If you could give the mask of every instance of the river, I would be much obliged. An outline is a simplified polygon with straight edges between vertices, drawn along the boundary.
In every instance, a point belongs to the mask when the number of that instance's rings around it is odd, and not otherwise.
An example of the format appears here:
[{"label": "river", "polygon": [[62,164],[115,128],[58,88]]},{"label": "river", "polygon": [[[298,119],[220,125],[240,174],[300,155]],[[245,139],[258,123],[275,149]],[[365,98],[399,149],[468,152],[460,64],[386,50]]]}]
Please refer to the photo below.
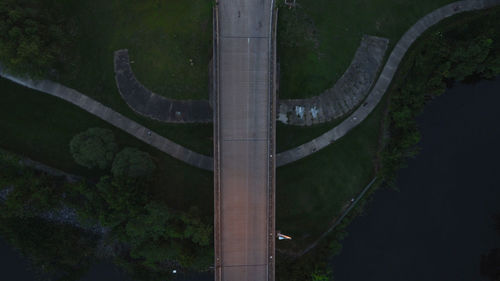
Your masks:
[{"label": "river", "polygon": [[442,96],[428,104],[417,120],[422,132],[421,151],[415,158],[408,161],[408,166],[398,173],[397,184],[399,191],[381,190],[376,192],[364,215],[355,219],[347,229],[349,235],[343,242],[342,252],[332,260],[332,270],[336,281],[363,281],[367,280],[394,281],[467,281],[488,280],[480,275],[481,256],[494,248],[500,248],[500,237],[494,226],[493,214],[500,213],[500,125],[500,77],[493,81],[481,81],[475,84],[459,84],[451,88]]}]

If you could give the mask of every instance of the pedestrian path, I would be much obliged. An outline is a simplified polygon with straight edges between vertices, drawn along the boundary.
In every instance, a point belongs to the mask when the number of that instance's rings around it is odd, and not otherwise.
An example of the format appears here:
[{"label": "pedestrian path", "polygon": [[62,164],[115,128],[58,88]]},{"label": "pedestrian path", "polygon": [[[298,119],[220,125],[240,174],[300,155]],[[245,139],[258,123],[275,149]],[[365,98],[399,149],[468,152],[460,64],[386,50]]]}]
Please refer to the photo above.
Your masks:
[{"label": "pedestrian path", "polygon": [[6,73],[0,69],[0,76],[26,87],[60,98],[73,104],[132,135],[144,142],[149,144],[175,158],[193,166],[206,170],[213,170],[213,158],[203,155],[188,149],[158,134],[102,104],[75,90],[54,82],[47,80],[42,80],[36,81],[31,79],[15,77]]},{"label": "pedestrian path", "polygon": [[385,53],[388,47],[389,39],[366,35],[362,37],[361,43],[356,52],[351,64],[334,86],[321,94],[307,99],[285,99],[279,100],[279,113],[278,120],[285,124],[305,126],[322,123],[336,119],[346,115],[356,108],[365,98],[376,79],[378,72],[382,65]]},{"label": "pedestrian path", "polygon": [[465,0],[451,3],[443,7],[439,8],[428,14],[415,23],[402,37],[393,49],[384,68],[375,85],[361,106],[353,112],[350,116],[337,126],[318,137],[310,141],[295,148],[277,154],[276,159],[278,167],[294,162],[310,155],[324,148],[342,137],[359,124],[372,112],[380,101],[387,90],[396,72],[399,65],[405,54],[415,40],[429,28],[444,19],[459,13],[489,8],[500,4],[500,0]]},{"label": "pedestrian path", "polygon": [[128,50],[124,49],[115,52],[114,57],[115,80],[120,94],[130,108],[139,114],[159,121],[171,123],[208,123],[213,121],[212,110],[208,100],[175,100],[166,98],[153,92],[148,89],[137,80],[133,72],[130,64]]},{"label": "pedestrian path", "polygon": [[[324,148],[342,137],[359,124],[370,114],[380,101],[387,90],[400,63],[405,54],[412,44],[423,32],[443,19],[459,13],[489,8],[500,4],[500,0],[465,0],[451,3],[428,14],[415,23],[402,37],[393,49],[377,81],[365,100],[350,116],[337,126],[316,138],[295,148],[276,154],[276,166],[280,167],[306,157]],[[36,81],[29,79],[11,76],[0,69],[0,76],[22,85],[66,100],[93,114],[177,159],[194,166],[206,170],[213,170],[213,157],[201,155],[151,131],[147,128],[75,90],[48,80]]]}]

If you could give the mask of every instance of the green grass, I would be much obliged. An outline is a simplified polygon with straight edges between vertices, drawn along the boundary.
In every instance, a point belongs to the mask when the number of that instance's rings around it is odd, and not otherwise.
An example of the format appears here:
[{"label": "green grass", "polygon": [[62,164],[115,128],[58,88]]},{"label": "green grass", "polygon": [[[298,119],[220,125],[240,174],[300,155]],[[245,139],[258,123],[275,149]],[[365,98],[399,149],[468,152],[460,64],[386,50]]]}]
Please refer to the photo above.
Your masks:
[{"label": "green grass", "polygon": [[[212,0],[189,0],[185,1],[171,0],[145,0],[141,1],[127,0],[115,0],[103,1],[93,0],[81,1],[71,0],[66,2],[68,13],[77,18],[79,25],[79,36],[78,47],[75,51],[79,53],[80,61],[75,67],[78,72],[72,77],[61,77],[78,89],[82,89],[84,93],[111,105],[114,98],[119,98],[115,85],[113,67],[113,54],[117,49],[129,48],[134,71],[138,78],[144,85],[157,93],[171,98],[188,99],[208,99],[208,65],[212,55]],[[189,64],[192,58],[194,65]]]},{"label": "green grass", "polygon": [[374,161],[377,155],[381,121],[384,114],[385,102],[382,102],[375,110],[362,124],[355,128],[343,138],[322,150],[306,158],[278,169],[277,174],[277,192],[276,196],[277,212],[277,228],[284,233],[292,235],[294,239],[286,243],[280,243],[278,248],[298,250],[302,249],[320,236],[322,232],[326,231],[334,218],[339,215],[343,207],[367,185],[374,176]]},{"label": "green grass", "polygon": [[[168,0],[163,1],[155,0],[134,1],[130,0],[113,0],[105,1],[89,0],[83,1],[69,0],[61,2],[68,17],[73,18],[78,22],[78,39],[74,49],[77,59],[67,72],[61,74],[57,81],[95,99],[171,140],[203,154],[212,155],[212,124],[167,124],[143,117],[131,110],[121,97],[115,85],[113,59],[114,51],[125,48],[129,49],[133,68],[138,78],[144,85],[157,93],[170,98],[187,99],[208,99],[208,65],[212,55],[212,0],[190,0],[186,1]],[[190,65],[189,59],[193,60],[194,66]]]},{"label": "green grass", "polygon": [[74,135],[91,127],[109,128],[113,131],[121,148],[127,146],[136,147],[151,154],[158,168],[155,173],[150,191],[153,195],[163,200],[171,207],[182,210],[187,210],[192,206],[196,206],[210,219],[213,203],[205,198],[212,198],[213,186],[212,173],[193,168],[161,152],[71,104],[54,97],[25,88],[4,79],[0,79],[0,90],[2,98],[0,105],[0,147],[67,172],[85,176],[94,180],[105,172],[94,170],[89,170],[76,164],[72,159],[69,149],[69,142]]},{"label": "green grass", "polygon": [[361,40],[363,34],[385,37],[390,39],[390,50],[408,28],[428,12],[454,1],[450,0],[424,0],[420,1],[402,0],[361,0],[343,1],[321,0],[297,0],[298,7],[292,9],[280,8],[278,27],[278,51],[280,62],[280,98],[302,98],[314,96],[333,86],[348,67]]},{"label": "green grass", "polygon": [[334,121],[330,122],[309,126],[299,126],[287,125],[277,121],[276,128],[276,148],[278,153],[294,148],[311,140],[321,135],[329,130],[333,128],[341,122],[338,121]]}]

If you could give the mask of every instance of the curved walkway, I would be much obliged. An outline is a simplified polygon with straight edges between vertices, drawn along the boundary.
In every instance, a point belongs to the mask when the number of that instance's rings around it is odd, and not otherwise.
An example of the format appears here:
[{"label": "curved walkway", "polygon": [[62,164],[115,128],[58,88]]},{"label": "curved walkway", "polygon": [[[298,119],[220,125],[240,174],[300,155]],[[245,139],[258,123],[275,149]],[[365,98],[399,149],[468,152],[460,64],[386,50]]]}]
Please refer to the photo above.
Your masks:
[{"label": "curved walkway", "polygon": [[451,3],[428,14],[415,23],[401,38],[394,48],[386,64],[375,85],[361,107],[356,110],[345,120],[339,125],[320,136],[308,142],[290,150],[277,154],[277,166],[279,167],[301,159],[314,153],[324,148],[345,135],[345,134],[358,125],[372,112],[379,102],[388,88],[399,65],[405,54],[414,41],[426,30],[440,21],[446,18],[462,12],[484,9],[500,4],[500,0],[465,0]]},{"label": "curved walkway", "polygon": [[[304,144],[276,155],[276,163],[277,167],[283,166],[308,156],[322,149],[340,138],[363,121],[374,109],[383,96],[393,78],[398,66],[404,55],[413,42],[428,28],[445,18],[462,12],[478,10],[500,5],[500,0],[465,0],[449,4],[430,13],[422,18],[407,31],[395,46],[379,78],[363,104],[339,125],[320,136]],[[22,85],[63,99],[93,114],[149,144],[177,159],[194,166],[206,170],[213,171],[213,158],[194,152],[163,137],[153,132],[148,136],[149,129],[137,123],[73,89],[64,86],[47,80],[35,81],[30,79],[18,78],[5,73],[0,68],[0,76]]]},{"label": "curved walkway", "polygon": [[385,53],[388,46],[389,40],[385,38],[364,35],[361,42],[349,67],[335,85],[321,94],[308,99],[291,99],[279,100],[279,121],[286,124],[306,126],[326,122],[344,116],[350,112],[361,103],[368,93],[376,78],[378,72],[382,65]]},{"label": "curved walkway", "polygon": [[202,100],[174,100],[166,98],[154,93],[148,89],[137,80],[130,65],[128,49],[119,50],[114,53],[114,65],[116,84],[120,94],[128,105],[136,112],[141,115],[164,122],[177,123],[207,123],[213,121],[212,114],[212,110],[208,101]]},{"label": "curved walkway", "polygon": [[0,68],[0,76],[19,84],[35,90],[49,94],[67,101],[83,109],[109,123],[115,126],[175,158],[193,166],[209,171],[213,170],[213,158],[195,152],[175,143],[168,139],[154,132],[132,120],[94,100],[82,94],[75,90],[54,82],[47,80],[34,81],[30,79],[15,77],[3,72]]},{"label": "curved walkway", "polygon": [[[385,38],[364,35],[362,40],[349,67],[332,88],[317,96],[307,99],[286,99],[278,101],[279,110],[279,121],[292,125],[309,125],[326,122],[343,116],[353,110],[365,98],[374,82],[383,60],[389,41]],[[120,94],[130,108],[139,114],[159,121],[173,123],[208,123],[213,121],[211,104],[206,100],[173,100],[159,95],[151,91],[138,81],[131,67],[127,48],[114,52],[114,67],[116,84]]]}]

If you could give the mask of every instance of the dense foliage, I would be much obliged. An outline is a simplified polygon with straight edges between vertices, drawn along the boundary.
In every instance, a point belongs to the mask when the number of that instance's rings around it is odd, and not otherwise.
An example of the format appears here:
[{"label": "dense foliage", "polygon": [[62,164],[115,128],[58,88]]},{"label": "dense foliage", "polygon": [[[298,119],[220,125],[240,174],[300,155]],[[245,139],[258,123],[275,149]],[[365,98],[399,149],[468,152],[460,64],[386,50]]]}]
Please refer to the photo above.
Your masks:
[{"label": "dense foliage", "polygon": [[[100,255],[94,245],[98,238],[93,236],[84,241],[74,241],[72,236],[92,226],[99,225],[107,229],[105,239],[101,241],[107,249],[114,249],[105,255],[114,257],[115,261],[140,280],[168,280],[173,269],[207,270],[213,260],[211,243],[212,225],[201,220],[201,215],[194,206],[189,212],[183,212],[170,208],[160,200],[151,196],[148,192],[155,166],[149,154],[133,148],[124,148],[114,159],[113,171],[103,176],[95,183],[82,181],[74,183],[65,182],[63,178],[52,176],[25,166],[21,163],[19,158],[9,153],[0,153],[0,194],[5,198],[0,205],[0,222],[4,227],[4,236],[17,242],[16,246],[33,262],[34,266],[50,276],[64,276],[68,280],[72,280],[66,271],[73,272],[76,277],[88,267],[88,256]],[[68,234],[68,239],[56,245],[49,240],[45,243],[32,243],[35,239],[21,231],[29,228],[35,236],[38,231],[27,226],[15,231],[11,229],[12,221],[23,222],[36,221],[33,226],[38,225],[48,232],[58,229]],[[73,208],[78,214],[82,229],[76,229],[70,225],[62,225],[40,219],[40,215],[63,206]],[[53,263],[50,250],[44,260],[42,253],[46,247],[55,247],[52,251],[62,254],[60,263]],[[105,130],[93,128],[93,135],[104,136],[106,140],[113,140],[114,136]],[[88,246],[78,254],[72,252],[71,244],[78,246],[80,242]],[[48,267],[45,263],[50,263],[54,268]],[[102,145],[99,136],[97,143]],[[72,253],[71,258],[64,255]],[[86,239],[86,234],[80,239]],[[113,161],[111,157],[108,162]]]},{"label": "dense foliage", "polygon": [[389,183],[393,183],[395,173],[405,163],[405,159],[414,155],[418,150],[417,144],[421,137],[415,119],[425,106],[426,102],[443,93],[447,87],[457,81],[471,82],[483,78],[490,79],[500,74],[500,23],[498,19],[499,12],[494,10],[484,13],[478,13],[462,20],[455,20],[451,23],[445,24],[443,28],[432,30],[425,36],[425,40],[420,39],[416,45],[409,53],[400,67],[398,77],[394,83],[390,92],[390,104],[388,120],[390,137],[382,156],[382,167],[381,176]]},{"label": "dense foliage", "polygon": [[37,172],[18,163],[18,159],[0,150],[0,190],[3,194],[1,199],[3,204],[0,205],[0,217],[33,217],[40,213],[54,208],[59,206],[59,198],[62,193],[64,182],[59,178],[49,176],[43,173]]},{"label": "dense foliage", "polygon": [[146,153],[134,148],[127,147],[117,154],[113,162],[111,172],[116,177],[129,177],[133,178],[144,177],[150,175],[153,171],[155,167],[153,161],[150,156]]},{"label": "dense foliage", "polygon": [[[194,209],[187,213],[182,212],[171,209],[159,200],[150,196],[148,192],[155,166],[153,160],[150,155],[135,148],[126,147],[113,158],[106,158],[106,163],[112,160],[111,175],[104,176],[94,185],[82,183],[71,185],[70,200],[82,220],[88,223],[97,223],[108,228],[113,239],[128,246],[129,250],[121,254],[119,260],[129,271],[140,272],[150,271],[154,279],[159,278],[156,273],[170,273],[171,269],[181,267],[205,271],[212,262],[212,251],[210,246],[212,227],[199,219],[200,214]],[[79,135],[72,140],[71,147],[85,147],[90,130],[92,136],[106,136],[107,144],[114,138],[111,133],[99,128],[93,128]],[[101,141],[102,137],[92,141],[90,147],[103,146],[106,141]],[[84,145],[74,145],[75,141]],[[103,159],[101,155],[93,159]],[[91,151],[87,149],[82,151]]]},{"label": "dense foliage", "polygon": [[115,239],[129,246],[130,250],[122,258],[122,263],[127,262],[127,268],[139,265],[153,272],[169,272],[174,268],[184,267],[199,270],[206,270],[213,260],[210,246],[212,227],[199,220],[197,212],[186,213],[175,211],[164,204],[148,197],[146,192],[148,183],[146,179],[139,180],[130,178],[103,176],[96,186],[81,184],[75,185],[72,196],[75,200],[75,205],[81,218],[85,221],[97,222],[106,227],[110,228],[110,235]]},{"label": "dense foliage", "polygon": [[111,130],[99,128],[91,128],[75,136],[70,143],[70,149],[74,159],[79,164],[88,168],[95,168],[104,169],[108,168],[112,161],[118,148],[113,134]]},{"label": "dense foliage", "polygon": [[51,223],[40,218],[41,214],[61,206],[62,193],[66,184],[63,179],[45,174],[21,165],[18,157],[4,151],[0,150],[0,191],[2,195],[0,201],[0,235],[15,248],[28,258],[34,270],[39,274],[41,279],[58,280],[79,280],[91,264],[95,249],[96,237],[71,225]]},{"label": "dense foliage", "polygon": [[70,21],[62,16],[60,4],[56,1],[50,0],[2,0],[0,3],[0,62],[7,70],[13,73],[22,75],[29,74],[36,77],[40,77],[48,74],[58,68],[61,64],[69,62],[71,56],[69,47],[76,34],[76,28],[74,22]]}]

